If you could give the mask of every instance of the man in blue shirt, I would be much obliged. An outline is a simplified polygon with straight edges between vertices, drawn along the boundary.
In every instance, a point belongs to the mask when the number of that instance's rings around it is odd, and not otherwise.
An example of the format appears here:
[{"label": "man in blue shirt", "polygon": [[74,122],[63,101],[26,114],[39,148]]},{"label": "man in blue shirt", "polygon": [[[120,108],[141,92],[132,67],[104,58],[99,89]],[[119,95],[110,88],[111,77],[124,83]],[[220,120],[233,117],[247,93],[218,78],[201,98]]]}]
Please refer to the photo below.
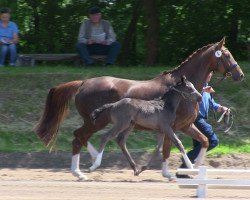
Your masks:
[{"label": "man in blue shirt", "polygon": [[10,64],[11,66],[15,66],[16,64],[17,54],[16,45],[18,42],[18,28],[16,24],[14,22],[10,21],[10,10],[7,8],[3,8],[0,12],[0,67],[3,67],[5,63],[6,56],[9,52],[10,56]]},{"label": "man in blue shirt", "polygon": [[[200,106],[199,112],[197,117],[194,123],[197,128],[208,138],[209,142],[209,146],[207,150],[208,151],[214,148],[219,144],[219,140],[211,125],[207,122],[209,109],[212,109],[217,112],[223,112],[227,110],[228,110],[228,108],[219,104],[215,102],[210,93],[215,93],[214,89],[210,86],[208,86],[208,84],[212,78],[213,72],[211,72],[208,76],[206,80],[206,83],[203,88],[202,95],[202,101],[199,106]],[[201,149],[201,143],[196,140],[193,139],[193,149],[188,152],[187,154],[191,162],[194,163],[194,162],[198,155]],[[189,178],[189,176],[176,174],[177,178]],[[186,168],[184,161],[180,167],[181,168]]]}]

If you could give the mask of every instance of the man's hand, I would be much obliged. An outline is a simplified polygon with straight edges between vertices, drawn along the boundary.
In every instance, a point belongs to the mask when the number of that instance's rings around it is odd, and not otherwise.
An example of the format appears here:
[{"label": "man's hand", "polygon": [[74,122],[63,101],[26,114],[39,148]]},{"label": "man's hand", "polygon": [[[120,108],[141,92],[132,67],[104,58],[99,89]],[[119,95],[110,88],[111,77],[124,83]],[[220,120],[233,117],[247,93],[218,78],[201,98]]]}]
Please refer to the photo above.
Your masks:
[{"label": "man's hand", "polygon": [[95,42],[91,39],[88,39],[87,42],[88,45],[90,45],[94,43]]},{"label": "man's hand", "polygon": [[103,41],[99,44],[106,45],[108,44],[108,41],[106,40]]},{"label": "man's hand", "polygon": [[106,40],[99,42],[94,42],[97,44],[108,45],[108,41]]},{"label": "man's hand", "polygon": [[203,87],[203,92],[212,93],[216,92],[215,91],[211,86],[206,86],[208,87]]},{"label": "man's hand", "polygon": [[221,106],[218,110],[218,112],[222,112],[227,111],[230,109],[224,106]]}]

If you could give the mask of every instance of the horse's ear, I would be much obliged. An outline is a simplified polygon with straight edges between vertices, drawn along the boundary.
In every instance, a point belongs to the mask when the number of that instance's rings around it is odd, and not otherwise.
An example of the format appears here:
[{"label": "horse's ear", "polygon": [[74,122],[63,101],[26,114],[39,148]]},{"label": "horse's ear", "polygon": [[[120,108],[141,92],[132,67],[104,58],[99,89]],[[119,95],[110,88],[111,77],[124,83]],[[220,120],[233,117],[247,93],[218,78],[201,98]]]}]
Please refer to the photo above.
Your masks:
[{"label": "horse's ear", "polygon": [[218,46],[219,49],[222,49],[223,45],[225,45],[225,35],[220,42],[219,42],[217,46]]},{"label": "horse's ear", "polygon": [[186,76],[185,75],[181,75],[181,82],[185,82],[186,80]]}]

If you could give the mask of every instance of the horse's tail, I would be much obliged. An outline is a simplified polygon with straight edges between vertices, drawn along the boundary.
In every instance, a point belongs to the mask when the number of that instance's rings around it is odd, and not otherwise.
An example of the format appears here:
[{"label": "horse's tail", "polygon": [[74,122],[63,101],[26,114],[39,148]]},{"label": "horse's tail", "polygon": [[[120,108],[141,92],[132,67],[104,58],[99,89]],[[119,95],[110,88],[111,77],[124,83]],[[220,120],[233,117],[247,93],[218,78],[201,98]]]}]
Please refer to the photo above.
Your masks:
[{"label": "horse's tail", "polygon": [[53,142],[55,141],[58,134],[59,129],[60,125],[68,113],[68,105],[71,98],[77,94],[80,88],[83,84],[85,82],[81,81],[71,81],[73,82],[69,82],[62,84],[58,85],[57,87],[51,88],[47,96],[46,103],[43,113],[37,125],[33,129],[37,134],[43,143],[47,146],[48,146]]},{"label": "horse's tail", "polygon": [[108,109],[110,109],[113,105],[113,103],[108,103],[110,104],[106,104],[96,109],[91,113],[90,117],[93,124],[95,124],[96,119],[98,119],[98,118],[102,112],[103,112]]}]

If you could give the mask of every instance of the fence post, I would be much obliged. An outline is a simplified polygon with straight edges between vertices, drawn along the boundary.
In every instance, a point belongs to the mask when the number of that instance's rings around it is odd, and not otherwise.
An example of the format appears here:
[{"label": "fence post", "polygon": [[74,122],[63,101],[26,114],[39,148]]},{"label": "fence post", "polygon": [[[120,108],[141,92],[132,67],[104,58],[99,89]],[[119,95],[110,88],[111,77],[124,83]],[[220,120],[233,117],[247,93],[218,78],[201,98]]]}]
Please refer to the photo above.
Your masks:
[{"label": "fence post", "polygon": [[[207,185],[205,184],[199,184],[197,190],[197,197],[200,198],[205,198],[207,194]],[[200,179],[205,180],[207,179],[207,167],[205,166],[200,166],[199,168],[198,177],[196,178]]]}]

